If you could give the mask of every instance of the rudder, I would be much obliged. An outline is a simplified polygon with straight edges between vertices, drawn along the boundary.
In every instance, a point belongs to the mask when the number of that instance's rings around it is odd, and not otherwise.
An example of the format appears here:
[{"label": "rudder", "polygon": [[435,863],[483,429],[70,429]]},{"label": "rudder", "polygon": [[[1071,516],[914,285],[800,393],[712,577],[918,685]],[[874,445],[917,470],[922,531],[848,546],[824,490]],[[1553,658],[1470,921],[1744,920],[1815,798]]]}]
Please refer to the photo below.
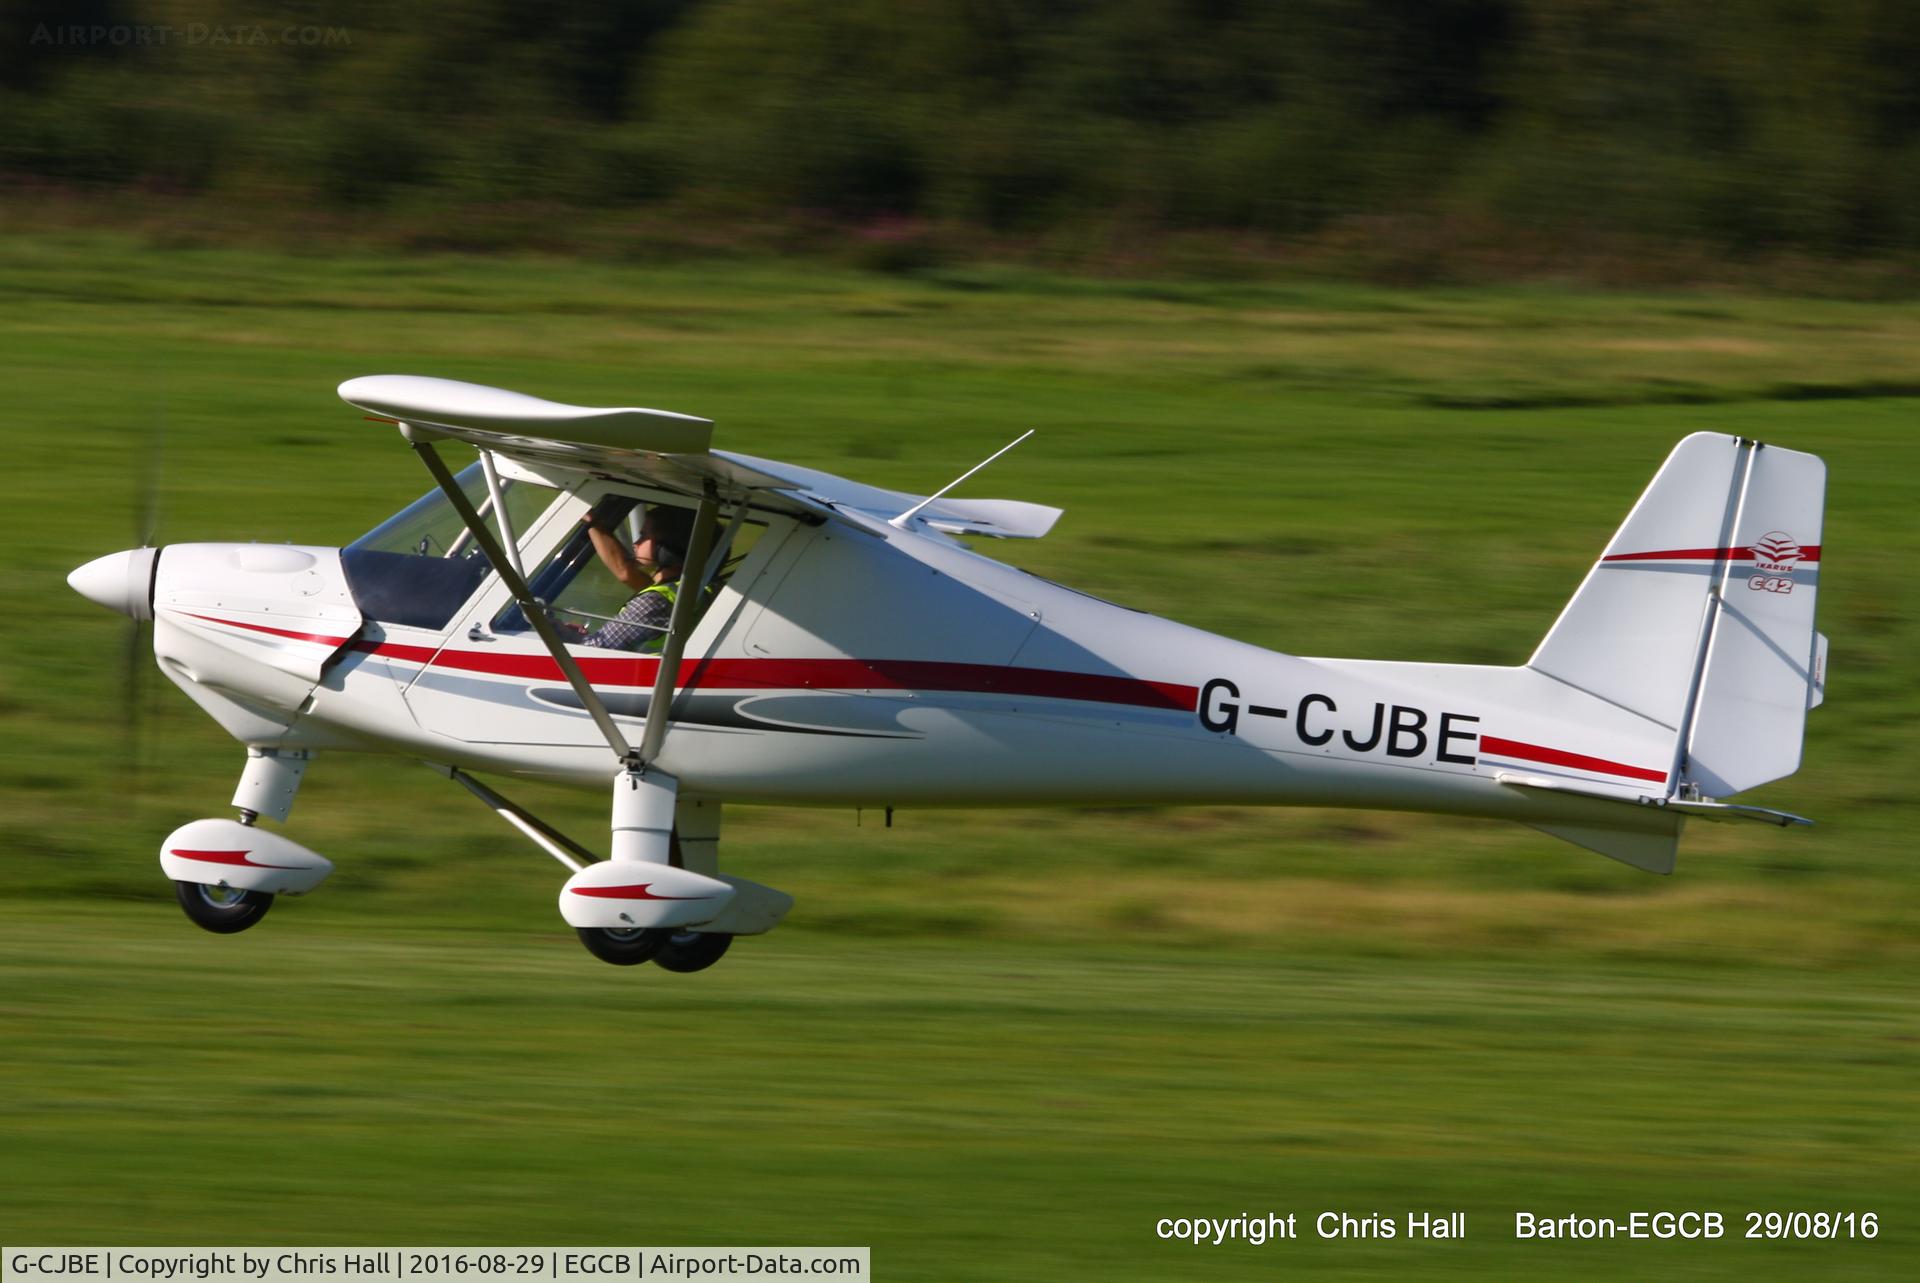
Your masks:
[{"label": "rudder", "polygon": [[1815,629],[1822,546],[1825,464],[1813,455],[1748,442],[1750,457],[1731,556],[1727,559],[1681,762],[1681,790],[1719,798],[1792,774],[1799,767],[1806,711],[1822,698],[1826,642]]}]

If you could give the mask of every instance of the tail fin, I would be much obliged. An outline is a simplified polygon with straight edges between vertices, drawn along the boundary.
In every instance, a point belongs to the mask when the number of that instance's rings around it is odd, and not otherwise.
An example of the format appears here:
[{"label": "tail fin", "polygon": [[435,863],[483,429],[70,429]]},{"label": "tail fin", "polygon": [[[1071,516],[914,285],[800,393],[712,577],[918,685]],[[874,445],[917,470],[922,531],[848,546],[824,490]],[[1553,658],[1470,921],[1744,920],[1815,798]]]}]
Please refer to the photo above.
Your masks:
[{"label": "tail fin", "polygon": [[1826,646],[1814,627],[1820,567],[1825,465],[1818,457],[1720,434],[1697,433],[1677,445],[1528,663],[1531,667],[1673,729],[1674,757],[1667,792],[1673,798],[1726,796],[1792,773],[1799,765],[1805,712],[1821,698]]}]

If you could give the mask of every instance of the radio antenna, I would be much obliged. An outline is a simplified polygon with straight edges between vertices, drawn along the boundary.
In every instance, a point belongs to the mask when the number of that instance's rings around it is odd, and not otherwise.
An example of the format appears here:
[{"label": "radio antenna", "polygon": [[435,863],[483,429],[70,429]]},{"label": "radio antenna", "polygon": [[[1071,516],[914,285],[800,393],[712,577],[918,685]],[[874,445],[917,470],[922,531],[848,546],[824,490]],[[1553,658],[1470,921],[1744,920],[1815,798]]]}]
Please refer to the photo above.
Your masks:
[{"label": "radio antenna", "polygon": [[1029,430],[954,480],[933,495],[925,499],[910,509],[891,519],[888,524],[894,528],[905,529],[909,521],[920,512],[1034,434],[1034,428]]}]

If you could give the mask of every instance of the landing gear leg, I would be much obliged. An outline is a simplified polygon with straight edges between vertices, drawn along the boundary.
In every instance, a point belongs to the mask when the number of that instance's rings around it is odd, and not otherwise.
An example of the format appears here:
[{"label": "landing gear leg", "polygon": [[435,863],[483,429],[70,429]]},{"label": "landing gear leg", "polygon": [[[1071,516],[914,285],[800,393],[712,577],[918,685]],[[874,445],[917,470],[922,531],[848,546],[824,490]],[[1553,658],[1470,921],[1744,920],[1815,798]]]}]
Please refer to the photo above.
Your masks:
[{"label": "landing gear leg", "polygon": [[[189,920],[209,933],[234,934],[258,924],[274,904],[276,891],[304,892],[322,880],[332,867],[327,861],[274,835],[253,828],[261,814],[277,821],[285,821],[311,755],[308,751],[249,747],[247,761],[233,799],[240,821],[201,820],[177,830],[162,846],[162,867],[174,881],[178,903]],[[264,887],[259,885],[262,869],[273,875]],[[269,858],[261,853],[267,845],[277,853]]]},{"label": "landing gear leg", "polygon": [[279,823],[286,820],[311,756],[310,752],[249,747],[246,764],[231,803],[238,809],[243,823],[250,825],[261,814]]},{"label": "landing gear leg", "polygon": [[792,898],[777,890],[718,872],[721,803],[711,799],[680,799],[677,780],[659,771],[622,770],[613,778],[612,859],[595,862],[594,853],[456,767],[427,764],[464,787],[574,874],[560,892],[561,910],[591,954],[614,965],[631,966],[653,960],[669,972],[696,972],[711,966],[727,952],[735,935],[758,935],[771,929],[792,908]]},{"label": "landing gear leg", "polygon": [[[673,819],[678,780],[659,771],[649,773],[629,768],[616,775],[613,782],[611,862],[631,866],[639,877],[647,865],[672,865]],[[592,955],[615,965],[636,965],[655,958],[666,948],[675,932],[669,928],[643,928],[636,926],[611,927],[581,926],[575,929],[584,946]]]}]

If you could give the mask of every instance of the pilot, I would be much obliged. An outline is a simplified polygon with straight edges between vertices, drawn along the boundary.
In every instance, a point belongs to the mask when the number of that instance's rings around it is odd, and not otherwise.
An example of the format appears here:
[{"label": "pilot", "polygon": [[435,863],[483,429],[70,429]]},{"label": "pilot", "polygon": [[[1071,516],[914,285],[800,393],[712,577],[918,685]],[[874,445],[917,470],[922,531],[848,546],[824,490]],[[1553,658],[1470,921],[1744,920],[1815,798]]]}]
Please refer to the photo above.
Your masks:
[{"label": "pilot", "polygon": [[582,517],[600,560],[618,580],[636,592],[613,620],[585,634],[583,640],[590,645],[657,654],[663,647],[690,541],[693,514],[690,510],[650,506],[643,517],[639,539],[630,545],[612,530],[598,523],[592,510]]}]

